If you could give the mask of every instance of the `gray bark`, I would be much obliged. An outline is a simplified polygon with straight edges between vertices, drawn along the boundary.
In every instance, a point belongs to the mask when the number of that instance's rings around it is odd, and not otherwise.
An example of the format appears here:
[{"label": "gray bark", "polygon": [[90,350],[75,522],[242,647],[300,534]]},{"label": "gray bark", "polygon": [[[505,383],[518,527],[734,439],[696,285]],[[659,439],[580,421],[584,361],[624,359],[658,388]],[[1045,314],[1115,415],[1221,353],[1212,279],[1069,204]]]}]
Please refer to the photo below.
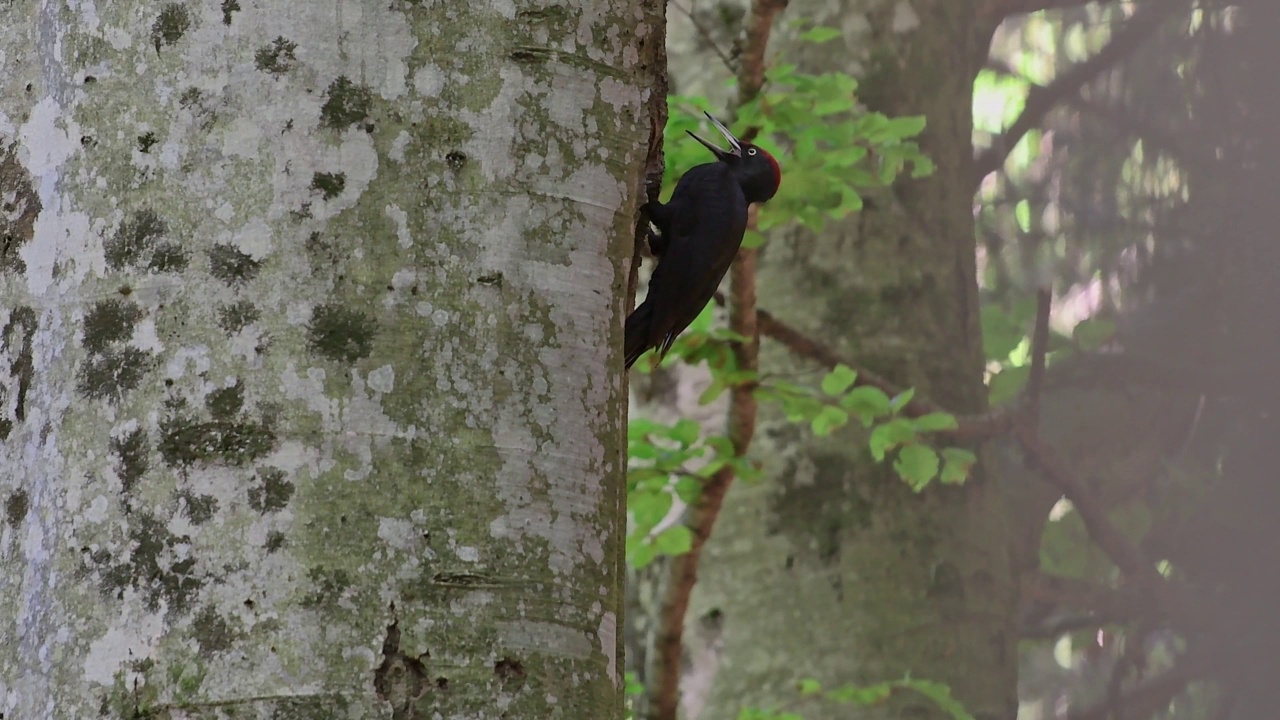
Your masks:
[{"label": "gray bark", "polygon": [[616,366],[633,222],[650,132],[646,38],[657,32],[652,9],[639,3],[426,3],[417,1],[156,3],[120,2],[0,5],[0,231],[0,500],[0,713],[11,718],[162,717],[606,718],[621,713],[620,623],[625,396]]}]

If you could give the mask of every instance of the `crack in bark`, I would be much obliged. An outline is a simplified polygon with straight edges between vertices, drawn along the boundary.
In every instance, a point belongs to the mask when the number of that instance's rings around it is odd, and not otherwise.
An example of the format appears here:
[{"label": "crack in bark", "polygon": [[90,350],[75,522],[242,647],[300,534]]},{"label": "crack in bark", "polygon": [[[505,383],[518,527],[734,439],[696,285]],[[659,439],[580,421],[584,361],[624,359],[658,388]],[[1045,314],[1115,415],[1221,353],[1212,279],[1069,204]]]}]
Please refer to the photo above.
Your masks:
[{"label": "crack in bark", "polygon": [[[392,621],[388,626],[382,649],[383,661],[374,672],[373,684],[378,697],[392,706],[392,717],[398,720],[412,720],[418,717],[417,703],[427,692],[431,686],[428,680],[426,666],[422,659],[430,656],[426,653],[413,657],[403,652],[400,645],[401,634],[392,604]],[[443,690],[443,685],[437,683]]]}]

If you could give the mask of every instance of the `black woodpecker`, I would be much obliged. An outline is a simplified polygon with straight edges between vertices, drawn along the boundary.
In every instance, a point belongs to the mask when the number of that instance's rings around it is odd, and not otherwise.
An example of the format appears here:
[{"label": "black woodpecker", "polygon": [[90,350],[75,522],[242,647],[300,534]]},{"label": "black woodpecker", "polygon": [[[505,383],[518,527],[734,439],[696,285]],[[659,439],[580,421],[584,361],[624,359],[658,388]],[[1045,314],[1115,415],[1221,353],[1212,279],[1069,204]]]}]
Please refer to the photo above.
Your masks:
[{"label": "black woodpecker", "polygon": [[665,355],[678,335],[688,327],[710,301],[739,250],[747,225],[749,204],[769,201],[777,192],[782,178],[778,161],[763,148],[740,141],[721,123],[707,112],[708,118],[731,146],[727,152],[693,133],[688,133],[714,153],[718,161],[695,166],[681,177],[668,203],[650,202],[645,209],[658,234],[650,234],[650,247],[660,259],[650,279],[647,297],[625,321],[625,364],[628,369],[651,347]]}]

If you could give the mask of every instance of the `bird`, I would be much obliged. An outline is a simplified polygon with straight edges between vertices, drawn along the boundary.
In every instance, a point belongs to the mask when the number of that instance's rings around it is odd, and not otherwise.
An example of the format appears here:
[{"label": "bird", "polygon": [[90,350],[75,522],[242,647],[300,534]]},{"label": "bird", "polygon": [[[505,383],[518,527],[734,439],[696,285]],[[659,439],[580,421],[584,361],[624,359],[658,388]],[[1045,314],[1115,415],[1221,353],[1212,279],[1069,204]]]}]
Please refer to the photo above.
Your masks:
[{"label": "bird", "polygon": [[781,184],[781,169],[777,160],[763,148],[740,140],[709,112],[704,114],[731,146],[726,151],[689,130],[689,135],[713,152],[717,161],[694,166],[680,178],[668,203],[650,202],[644,208],[656,232],[648,232],[650,248],[658,258],[645,299],[625,320],[624,365],[628,369],[647,351],[655,347],[662,356],[710,301],[739,250],[747,225],[749,204],[766,202],[775,196]]}]

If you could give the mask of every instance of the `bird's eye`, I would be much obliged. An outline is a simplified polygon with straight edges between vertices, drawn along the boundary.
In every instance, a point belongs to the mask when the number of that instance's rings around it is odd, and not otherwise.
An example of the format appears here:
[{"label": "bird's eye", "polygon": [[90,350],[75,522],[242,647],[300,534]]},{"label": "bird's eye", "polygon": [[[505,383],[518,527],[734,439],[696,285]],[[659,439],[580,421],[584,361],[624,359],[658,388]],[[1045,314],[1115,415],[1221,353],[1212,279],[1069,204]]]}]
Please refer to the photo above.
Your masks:
[{"label": "bird's eye", "polygon": [[754,148],[749,148],[748,151],[748,155],[753,155],[753,156],[757,154],[757,150]]}]

